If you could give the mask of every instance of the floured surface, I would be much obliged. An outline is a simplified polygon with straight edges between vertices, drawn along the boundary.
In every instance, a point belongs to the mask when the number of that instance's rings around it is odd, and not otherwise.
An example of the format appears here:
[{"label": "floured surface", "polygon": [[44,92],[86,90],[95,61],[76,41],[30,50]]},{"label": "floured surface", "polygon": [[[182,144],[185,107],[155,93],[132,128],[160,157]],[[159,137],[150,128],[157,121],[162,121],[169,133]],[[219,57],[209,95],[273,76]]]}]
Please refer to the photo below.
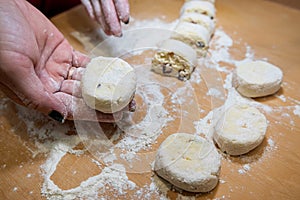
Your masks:
[{"label": "floured surface", "polygon": [[[107,199],[115,198],[122,199],[238,199],[294,199],[300,196],[299,172],[300,108],[299,77],[299,46],[295,41],[299,40],[299,27],[292,24],[299,24],[300,12],[281,5],[263,1],[252,2],[233,0],[216,1],[217,15],[217,27],[209,55],[211,59],[204,67],[196,69],[189,82],[182,82],[166,77],[162,77],[142,68],[150,65],[153,52],[134,51],[133,57],[125,54],[124,58],[143,73],[141,83],[149,83],[137,93],[140,110],[132,116],[132,121],[138,125],[128,126],[120,125],[125,132],[133,133],[131,139],[117,130],[115,126],[102,124],[102,127],[110,140],[119,145],[105,156],[102,164],[84,148],[72,124],[59,125],[34,112],[14,105],[3,96],[1,100],[1,132],[0,147],[1,151],[0,178],[0,199],[38,199],[43,198],[54,199],[62,195],[65,199],[84,198],[93,199],[97,196]],[[154,154],[160,143],[171,133],[183,131],[205,135],[210,138],[213,126],[225,101],[225,107],[237,102],[245,103],[257,108],[266,115],[269,124],[265,139],[260,147],[248,154],[238,157],[228,157],[223,154],[220,182],[216,189],[207,194],[174,193],[171,186],[148,171],[151,167],[151,155],[148,163],[138,163],[136,158]],[[256,59],[268,60],[282,68],[284,75],[282,89],[273,96],[253,100],[240,96],[232,87],[231,83],[233,64]],[[142,2],[131,1],[133,18],[127,29],[141,27],[172,28],[176,25],[182,1],[163,0],[158,8],[151,0]],[[77,8],[54,18],[53,21],[77,49],[85,49],[71,34],[75,32],[85,37],[86,50],[90,50],[102,37],[95,37],[94,24],[90,23],[82,8]],[[149,166],[145,172],[133,171],[140,168],[136,163]],[[154,85],[155,81],[166,81],[167,88],[163,84]],[[149,109],[153,110],[148,115],[145,111]],[[119,152],[117,148],[125,150]],[[146,41],[151,41],[148,37]]]}]

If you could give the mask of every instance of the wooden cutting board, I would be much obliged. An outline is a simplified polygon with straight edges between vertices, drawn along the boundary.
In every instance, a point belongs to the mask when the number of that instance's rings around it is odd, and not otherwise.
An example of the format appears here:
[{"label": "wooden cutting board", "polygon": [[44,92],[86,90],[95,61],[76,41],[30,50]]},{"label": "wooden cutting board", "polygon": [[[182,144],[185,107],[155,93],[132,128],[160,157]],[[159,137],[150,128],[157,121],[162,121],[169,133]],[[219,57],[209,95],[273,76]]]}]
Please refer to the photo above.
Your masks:
[{"label": "wooden cutting board", "polygon": [[[250,163],[239,158],[223,158],[220,177],[222,181],[212,193],[198,195],[196,199],[298,199],[300,195],[300,117],[294,114],[290,107],[300,103],[300,66],[300,10],[281,4],[265,1],[218,0],[216,4],[217,12],[217,26],[222,28],[233,40],[238,41],[242,40],[240,44],[236,43],[231,53],[239,58],[244,56],[245,43],[251,46],[255,53],[255,58],[265,58],[281,67],[284,73],[284,85],[277,95],[284,95],[285,101],[275,96],[257,99],[261,103],[272,106],[273,108],[284,107],[282,112],[265,113],[269,123],[266,139],[260,147],[249,154]],[[26,123],[18,118],[16,106],[8,100],[1,93],[0,126],[0,199],[45,199],[40,194],[43,181],[40,171],[40,166],[45,163],[47,156],[40,154],[34,157],[32,151],[36,148],[34,143],[27,133]],[[79,186],[81,182],[100,173],[101,169],[91,161],[92,157],[89,153],[78,156],[67,154],[63,157],[51,179],[62,189],[69,189]],[[170,22],[178,18],[180,8],[183,4],[183,0],[162,0],[158,1],[144,0],[130,0],[132,17],[138,20],[157,18]],[[76,49],[87,53],[81,43],[71,36],[71,32],[85,32],[93,29],[97,26],[89,20],[82,6],[78,6],[53,18],[52,21]],[[149,173],[127,173],[128,178],[137,184],[137,188],[151,183],[150,179],[153,174]],[[272,138],[276,147],[263,159],[266,150],[269,146],[268,139]],[[252,168],[246,173],[239,173],[245,164],[249,164]],[[135,191],[129,191],[127,195],[120,197],[120,199],[132,199]],[[177,193],[169,190],[168,197],[176,200]],[[199,104],[207,103],[201,97],[201,89],[198,94],[200,100]],[[209,112],[208,107],[202,117]],[[72,122],[66,122],[72,127]],[[107,130],[114,128],[108,126]],[[37,128],[42,124],[36,124]],[[153,199],[158,198],[154,194]],[[193,116],[193,111],[189,111]],[[77,171],[76,175],[72,172]],[[65,134],[73,134],[69,132]]]}]

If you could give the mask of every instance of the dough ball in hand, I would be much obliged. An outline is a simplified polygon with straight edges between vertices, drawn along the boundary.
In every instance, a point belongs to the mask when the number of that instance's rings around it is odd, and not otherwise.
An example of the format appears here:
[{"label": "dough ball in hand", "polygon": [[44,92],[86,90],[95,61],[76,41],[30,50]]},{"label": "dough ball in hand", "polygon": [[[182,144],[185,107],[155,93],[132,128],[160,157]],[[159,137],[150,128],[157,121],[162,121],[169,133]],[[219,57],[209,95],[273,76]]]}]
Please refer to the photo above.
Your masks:
[{"label": "dough ball in hand", "polygon": [[82,78],[81,85],[82,83],[82,95],[85,102],[88,106],[101,112],[106,113],[114,113],[119,111],[125,108],[132,100],[134,96],[137,84],[135,70],[126,62],[118,58],[102,57],[96,57],[91,60],[88,64]]},{"label": "dough ball in hand", "polygon": [[215,188],[218,182],[218,178],[221,162],[221,158],[214,145],[214,144],[199,136],[191,134],[181,133],[175,133],[166,138],[158,149],[155,161],[154,169],[158,176],[163,178],[178,188],[191,192],[207,192]]},{"label": "dough ball in hand", "polygon": [[260,111],[253,107],[246,105],[234,105],[224,112],[217,124],[215,128],[215,132],[213,136],[214,140],[222,151],[230,155],[241,155],[247,153],[255,148],[260,145],[264,138],[266,132],[267,126],[267,121],[264,115]]},{"label": "dough ball in hand", "polygon": [[234,72],[232,82],[233,80],[233,85],[240,94],[247,97],[261,97],[270,95],[276,93],[280,89],[282,81],[283,75],[282,71],[277,67],[267,62],[261,61],[253,61],[249,62],[243,63],[237,66],[236,70]]}]

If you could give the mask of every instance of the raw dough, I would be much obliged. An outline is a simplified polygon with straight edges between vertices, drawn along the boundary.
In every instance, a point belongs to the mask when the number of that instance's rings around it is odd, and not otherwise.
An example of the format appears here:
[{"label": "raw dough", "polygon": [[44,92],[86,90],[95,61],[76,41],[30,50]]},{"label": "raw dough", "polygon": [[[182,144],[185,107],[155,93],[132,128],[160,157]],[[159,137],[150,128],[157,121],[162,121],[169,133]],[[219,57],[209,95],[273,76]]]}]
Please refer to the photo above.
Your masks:
[{"label": "raw dough", "polygon": [[118,58],[102,57],[93,58],[87,66],[82,78],[81,85],[82,83],[82,95],[84,100],[86,104],[92,108],[105,113],[113,113],[121,110],[126,107],[133,98],[135,93],[136,87],[136,75],[134,69],[126,62]]},{"label": "raw dough", "polygon": [[152,70],[157,73],[168,76],[176,77],[181,80],[185,80],[189,79],[197,63],[197,56],[195,50],[188,45],[180,41],[176,40],[169,39],[164,41],[160,47],[160,50],[155,55],[152,61]]},{"label": "raw dough", "polygon": [[181,9],[180,14],[181,16],[184,12],[193,13],[198,13],[207,15],[213,19],[215,16],[215,9],[214,4],[208,1],[197,1],[193,0],[195,1],[189,1],[185,2]]},{"label": "raw dough", "polygon": [[267,126],[267,121],[264,115],[255,108],[247,105],[234,105],[227,110],[222,116],[215,127],[214,140],[222,151],[227,153],[230,155],[239,155],[247,153],[257,147],[263,140],[266,132]]},{"label": "raw dough", "polygon": [[205,27],[209,32],[211,35],[214,32],[215,28],[215,21],[208,16],[203,14],[195,13],[188,13],[186,12],[182,14],[179,19],[181,21],[188,22],[196,24],[199,24]]},{"label": "raw dough", "polygon": [[244,96],[249,97],[260,97],[269,95],[273,94],[279,90],[281,86],[283,75],[282,71],[277,67],[269,63],[262,61],[252,61],[238,65],[233,75],[233,85],[237,90],[240,93]]},{"label": "raw dough", "polygon": [[181,133],[176,133],[171,135],[162,143],[157,152],[154,167],[155,172],[161,177],[177,187],[190,192],[207,192],[213,189],[218,184],[218,178],[221,162],[221,158],[214,145],[214,144],[199,136],[191,134]]},{"label": "raw dough", "polygon": [[173,35],[170,37],[173,39],[179,40],[191,46],[201,55],[206,55],[206,54],[208,47],[211,34],[209,32],[204,26],[187,22],[179,22],[174,31],[175,31]]}]

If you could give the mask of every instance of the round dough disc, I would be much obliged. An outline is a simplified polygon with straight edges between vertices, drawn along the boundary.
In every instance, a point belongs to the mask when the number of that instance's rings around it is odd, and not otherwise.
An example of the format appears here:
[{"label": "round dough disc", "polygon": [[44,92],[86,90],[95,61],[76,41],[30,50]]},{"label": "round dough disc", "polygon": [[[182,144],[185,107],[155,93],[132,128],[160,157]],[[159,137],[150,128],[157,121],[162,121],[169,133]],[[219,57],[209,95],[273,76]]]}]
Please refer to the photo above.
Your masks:
[{"label": "round dough disc", "polygon": [[82,78],[81,85],[82,83],[82,95],[85,102],[88,106],[104,113],[113,113],[121,110],[127,106],[133,98],[136,88],[136,75],[134,69],[126,62],[118,58],[102,57],[96,57],[91,60],[88,64]]},{"label": "round dough disc", "polygon": [[218,176],[221,162],[221,158],[216,149],[213,143],[199,136],[191,134],[181,133],[176,133],[171,135],[162,143],[157,152],[154,169],[157,174],[178,188],[191,192],[207,192],[213,189],[218,184]]},{"label": "round dough disc", "polygon": [[227,153],[230,155],[241,155],[247,153],[257,147],[263,140],[266,132],[267,126],[267,121],[264,115],[260,111],[253,107],[246,105],[234,105],[227,110],[222,116],[215,127],[214,140],[222,151]]},{"label": "round dough disc", "polygon": [[237,90],[240,93],[244,96],[249,97],[260,97],[269,95],[273,94],[279,90],[281,86],[283,75],[282,71],[277,67],[269,63],[262,61],[251,61],[238,65],[233,75],[233,85]]}]

